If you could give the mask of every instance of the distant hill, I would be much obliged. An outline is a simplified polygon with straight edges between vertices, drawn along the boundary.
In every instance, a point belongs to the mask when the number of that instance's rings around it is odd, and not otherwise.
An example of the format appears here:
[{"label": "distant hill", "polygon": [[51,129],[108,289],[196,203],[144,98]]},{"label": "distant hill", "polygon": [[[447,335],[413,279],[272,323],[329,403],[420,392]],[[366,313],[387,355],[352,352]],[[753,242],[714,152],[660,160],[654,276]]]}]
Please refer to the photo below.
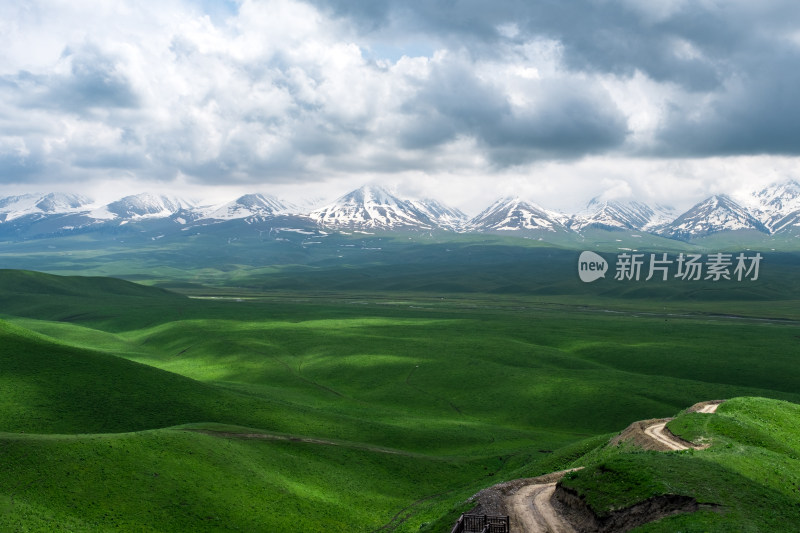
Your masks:
[{"label": "distant hill", "polygon": [[165,290],[109,277],[60,276],[31,271],[0,269],[0,294],[10,295],[21,294],[28,296],[39,294],[51,296],[73,296],[87,298],[133,297],[183,299],[183,297]]},{"label": "distant hill", "polygon": [[[268,194],[250,193],[230,201],[208,205],[172,196],[149,193],[128,196],[101,206],[80,195],[59,193],[18,195],[0,198],[0,240],[14,241],[68,237],[74,235],[130,235],[140,239],[176,238],[218,226],[214,231],[225,231],[230,238],[242,238],[250,225],[259,224],[268,230],[279,225],[300,231],[367,232],[437,232],[467,234],[500,233],[544,240],[553,244],[584,248],[604,239],[630,240],[625,235],[634,232],[697,244],[710,235],[742,232],[747,229],[768,236],[778,236],[781,243],[797,241],[794,248],[800,248],[800,184],[794,180],[786,180],[737,197],[721,193],[700,201],[683,214],[663,205],[650,205],[636,198],[614,199],[592,199],[583,211],[569,214],[543,207],[528,199],[511,197],[498,200],[473,218],[439,200],[402,197],[382,187],[365,185],[317,209],[300,207],[317,204],[316,198],[295,205]],[[744,242],[758,243],[760,238],[745,238]]]},{"label": "distant hill", "polygon": [[255,404],[235,395],[185,377],[98,351],[67,346],[58,341],[0,320],[0,426],[5,431],[47,433],[101,433],[134,431],[194,422],[216,421],[225,422],[238,419],[252,424],[260,418]]}]

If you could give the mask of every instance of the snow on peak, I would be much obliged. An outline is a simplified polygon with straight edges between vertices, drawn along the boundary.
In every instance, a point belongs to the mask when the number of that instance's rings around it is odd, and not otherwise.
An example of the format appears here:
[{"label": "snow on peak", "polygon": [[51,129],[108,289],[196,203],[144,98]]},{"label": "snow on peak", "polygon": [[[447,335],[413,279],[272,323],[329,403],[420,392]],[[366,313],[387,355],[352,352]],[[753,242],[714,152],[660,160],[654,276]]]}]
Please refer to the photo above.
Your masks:
[{"label": "snow on peak", "polygon": [[275,197],[271,195],[267,195],[258,193],[260,194],[247,194],[240,197],[236,200],[237,204],[252,210],[266,210],[275,213],[285,210],[286,206]]},{"label": "snow on peak", "polygon": [[205,219],[223,220],[244,219],[252,217],[268,217],[288,212],[291,207],[272,195],[256,193],[258,194],[247,194],[240,197],[233,201],[203,209],[201,215]]},{"label": "snow on peak", "polygon": [[268,194],[247,194],[229,202],[200,207],[194,203],[174,196],[146,193],[125,197],[98,208],[82,195],[65,193],[33,194],[0,197],[0,223],[14,221],[15,226],[39,222],[52,216],[66,228],[93,226],[101,227],[103,222],[171,217],[182,224],[200,219],[221,222],[244,218],[248,223],[281,215],[307,216],[321,226],[345,228],[356,231],[403,229],[446,229],[454,231],[501,231],[530,230],[552,232],[581,232],[593,228],[643,231],[679,239],[690,239],[724,231],[749,230],[772,234],[800,229],[800,182],[791,178],[734,198],[723,194],[710,196],[679,216],[670,208],[633,199],[615,199],[593,198],[582,211],[570,217],[516,197],[501,198],[470,221],[462,212],[434,200],[402,198],[381,186],[365,185],[320,208],[312,209],[309,203],[299,207],[284,202]]},{"label": "snow on peak", "polygon": [[744,207],[728,196],[720,194],[712,196],[697,204],[674,221],[660,229],[660,233],[670,237],[683,239],[708,235],[722,231],[753,230],[769,233],[768,229]]},{"label": "snow on peak", "polygon": [[0,220],[9,221],[27,215],[52,215],[76,212],[80,210],[86,210],[91,203],[91,200],[81,195],[65,193],[51,193],[47,194],[27,194],[0,198]]},{"label": "snow on peak", "polygon": [[772,232],[778,232],[786,230],[792,227],[800,226],[800,183],[794,180],[789,180],[781,182],[777,182],[751,194],[743,199],[763,224]]},{"label": "snow on peak", "polygon": [[447,206],[436,200],[428,198],[421,200],[408,200],[412,205],[422,213],[424,213],[429,219],[434,221],[441,227],[457,231],[463,231],[466,227],[468,221],[468,217],[463,212],[458,209]]},{"label": "snow on peak", "polygon": [[81,195],[65,193],[49,193],[41,198],[36,204],[37,208],[46,213],[62,213],[71,212],[85,207],[91,204],[91,200]]},{"label": "snow on peak", "polygon": [[194,207],[194,203],[177,197],[150,193],[142,193],[135,195],[127,196],[105,206],[105,210],[112,214],[125,219],[169,217],[182,209],[190,209]]},{"label": "snow on peak", "polygon": [[562,231],[566,229],[567,217],[563,214],[545,209],[535,204],[525,201],[518,197],[507,197],[497,201],[473,219],[470,224],[477,229],[496,231],[532,230]]},{"label": "snow on peak", "polygon": [[654,208],[644,203],[634,200],[621,201],[617,200],[607,200],[603,201],[595,197],[587,205],[585,210],[573,216],[570,222],[570,227],[577,231],[590,227],[614,230],[645,230],[669,222],[675,218],[674,212],[671,208],[659,205]]},{"label": "snow on peak", "polygon": [[753,194],[756,199],[758,199],[760,204],[771,208],[778,211],[783,211],[788,209],[793,210],[800,208],[800,184],[795,180],[789,180],[787,181],[774,183],[767,187]]},{"label": "snow on peak", "polygon": [[449,221],[464,217],[459,211],[453,210],[435,202],[401,199],[382,187],[366,185],[341,197],[332,203],[311,212],[309,216],[320,225],[332,227],[353,227],[375,229],[417,228],[424,229],[432,229],[436,227],[447,227]]}]

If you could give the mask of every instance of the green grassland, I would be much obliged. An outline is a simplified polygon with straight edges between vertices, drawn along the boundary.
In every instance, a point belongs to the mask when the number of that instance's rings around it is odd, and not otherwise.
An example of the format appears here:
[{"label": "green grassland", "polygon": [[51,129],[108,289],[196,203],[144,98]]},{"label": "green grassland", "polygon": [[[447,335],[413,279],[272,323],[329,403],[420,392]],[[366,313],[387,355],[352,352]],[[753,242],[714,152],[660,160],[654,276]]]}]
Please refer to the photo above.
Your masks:
[{"label": "green grassland", "polygon": [[[576,264],[581,249],[595,250],[610,259],[619,252],[634,250],[665,253],[696,253],[758,251],[771,256],[765,262],[764,274],[776,273],[767,264],[797,263],[799,239],[761,236],[758,240],[740,239],[737,233],[711,237],[696,244],[636,233],[592,230],[583,238],[554,243],[532,237],[434,232],[319,233],[311,236],[274,228],[277,222],[197,227],[185,232],[165,230],[163,238],[152,238],[160,233],[143,221],[126,225],[111,233],[100,232],[16,241],[0,239],[0,266],[69,275],[111,276],[170,287],[246,287],[250,289],[319,291],[324,290],[353,290],[517,295],[580,293],[602,294],[621,290],[612,283],[599,282],[577,289],[574,283]],[[678,292],[690,294],[715,288],[707,283],[689,283]],[[646,293],[664,288],[635,286],[625,290]]]},{"label": "green grassland", "polygon": [[579,493],[598,515],[605,516],[614,509],[622,509],[649,498],[670,494],[695,498],[702,508],[698,512],[664,518],[636,530],[645,532],[704,531],[792,531],[800,521],[800,510],[797,493],[800,482],[800,408],[797,404],[762,398],[734,398],[721,405],[716,414],[683,413],[669,424],[670,430],[686,439],[711,444],[707,449],[676,452],[645,452],[628,445],[600,447],[575,462],[587,468],[567,475],[561,483]]},{"label": "green grassland", "polygon": [[418,250],[388,273],[364,262],[345,269],[328,265],[251,269],[228,276],[167,281],[155,270],[147,282],[181,289],[185,295],[108,278],[61,277],[30,272],[0,271],[0,433],[0,530],[145,531],[375,531],[446,531],[468,496],[498,481],[540,474],[570,465],[610,434],[639,419],[671,415],[699,400],[755,396],[800,402],[800,329],[794,256],[775,254],[760,284],[726,285],[603,286],[574,283],[574,252],[532,246],[514,251],[502,244],[467,243],[454,261],[441,243],[441,261],[416,266]]}]

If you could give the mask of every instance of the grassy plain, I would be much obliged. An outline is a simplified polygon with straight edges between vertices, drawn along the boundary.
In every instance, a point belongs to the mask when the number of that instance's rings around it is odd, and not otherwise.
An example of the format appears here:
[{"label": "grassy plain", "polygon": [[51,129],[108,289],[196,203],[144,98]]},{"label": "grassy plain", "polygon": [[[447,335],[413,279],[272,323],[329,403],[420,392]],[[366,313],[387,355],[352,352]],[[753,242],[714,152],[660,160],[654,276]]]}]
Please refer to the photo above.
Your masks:
[{"label": "grassy plain", "polygon": [[800,480],[800,405],[764,398],[736,398],[723,403],[715,414],[682,413],[668,425],[670,430],[688,440],[710,444],[708,449],[666,453],[641,451],[629,446],[610,447],[602,446],[576,462],[587,468],[568,475],[563,481],[564,485],[578,492],[600,516],[606,516],[615,509],[622,509],[650,498],[666,494],[688,496],[696,499],[702,508],[694,513],[669,517],[638,528],[644,532],[704,531],[715,532],[740,531],[791,531],[800,523],[797,495]]},{"label": "grassy plain", "polygon": [[[67,278],[17,271],[0,271],[0,451],[0,529],[46,531],[57,525],[69,530],[215,531],[222,530],[394,531],[447,530],[449,517],[469,495],[494,482],[544,473],[570,464],[606,437],[637,419],[668,416],[697,401],[738,396],[762,396],[799,402],[797,282],[774,269],[765,284],[714,286],[582,286],[542,259],[507,270],[520,256],[486,258],[461,267],[458,260],[381,276],[374,266],[362,265],[343,271],[325,267],[255,273],[222,284],[181,286],[192,298],[154,288],[100,278]],[[516,289],[538,263],[540,283]],[[546,251],[570,262],[572,253]],[[472,292],[457,290],[470,280]],[[782,272],[796,268],[789,258]]]}]

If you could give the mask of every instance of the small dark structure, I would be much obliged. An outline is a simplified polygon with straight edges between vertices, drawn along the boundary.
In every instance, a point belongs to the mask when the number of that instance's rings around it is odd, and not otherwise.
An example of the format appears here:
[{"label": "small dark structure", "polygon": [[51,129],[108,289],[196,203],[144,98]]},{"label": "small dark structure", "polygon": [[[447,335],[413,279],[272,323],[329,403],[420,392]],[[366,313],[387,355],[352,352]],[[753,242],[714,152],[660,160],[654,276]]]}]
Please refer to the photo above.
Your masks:
[{"label": "small dark structure", "polygon": [[451,531],[451,533],[509,533],[510,529],[509,516],[503,516],[479,515],[471,514],[462,514]]}]

